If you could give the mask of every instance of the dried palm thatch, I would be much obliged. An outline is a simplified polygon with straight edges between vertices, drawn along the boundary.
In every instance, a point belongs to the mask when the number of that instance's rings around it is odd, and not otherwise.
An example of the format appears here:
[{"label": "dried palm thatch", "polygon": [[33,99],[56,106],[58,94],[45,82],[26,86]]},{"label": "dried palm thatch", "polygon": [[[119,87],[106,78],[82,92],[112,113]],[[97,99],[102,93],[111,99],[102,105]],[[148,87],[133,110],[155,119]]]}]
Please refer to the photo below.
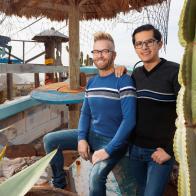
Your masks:
[{"label": "dried palm thatch", "polygon": [[115,17],[117,13],[122,12],[127,12],[134,9],[139,11],[143,7],[160,3],[167,0],[30,0],[26,1],[22,0],[0,0],[0,10],[8,15],[16,15],[20,17],[24,16],[28,18],[33,17],[38,17],[42,16],[52,19],[50,20],[55,20],[59,21],[64,20],[69,18],[69,14],[70,6],[77,5],[79,6],[79,19],[82,20],[109,18]]}]

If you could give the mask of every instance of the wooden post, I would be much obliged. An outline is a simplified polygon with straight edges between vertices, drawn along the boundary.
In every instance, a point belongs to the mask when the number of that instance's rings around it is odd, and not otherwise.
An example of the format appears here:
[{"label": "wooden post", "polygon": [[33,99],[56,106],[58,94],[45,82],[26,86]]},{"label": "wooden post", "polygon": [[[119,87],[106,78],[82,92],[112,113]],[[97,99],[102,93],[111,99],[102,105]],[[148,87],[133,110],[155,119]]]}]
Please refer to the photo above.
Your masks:
[{"label": "wooden post", "polygon": [[[76,0],[70,0],[69,19],[69,70],[70,84],[70,88],[73,89],[78,89],[79,87],[79,76],[80,70],[79,53],[80,49],[79,40],[79,6]],[[79,117],[79,106],[77,105],[71,104],[73,105],[69,105],[69,128],[77,128]]]},{"label": "wooden post", "polygon": [[[61,41],[56,41],[56,57],[55,61],[57,61],[55,63],[59,65],[61,64],[62,66],[62,60],[61,62],[62,54],[62,45]],[[59,77],[57,81],[62,82],[63,80],[63,75],[64,75],[61,71],[59,74]]]},{"label": "wooden post", "polygon": [[73,89],[78,89],[79,87],[79,71],[80,73],[79,66],[80,68],[79,55],[80,48],[79,41],[79,9],[78,5],[74,1],[70,7],[69,12],[69,65],[70,83],[70,88]]},{"label": "wooden post", "polygon": [[35,88],[38,88],[40,86],[39,73],[34,73],[34,84]]},{"label": "wooden post", "polygon": [[11,73],[7,73],[7,99],[9,100],[13,100],[13,74]]},{"label": "wooden post", "polygon": [[[7,99],[9,100],[13,100],[13,74],[11,73],[7,73]],[[9,52],[8,59],[8,64],[11,64],[11,46],[8,47]]]},{"label": "wooden post", "polygon": [[[46,42],[45,43],[45,64],[48,66],[55,63],[54,60],[55,60],[54,58],[55,44],[55,40],[50,39]],[[55,82],[54,79],[54,73],[46,73],[45,76],[45,84],[47,84]]]},{"label": "wooden post", "polygon": [[25,62],[25,41],[21,42],[23,43],[23,65]]}]

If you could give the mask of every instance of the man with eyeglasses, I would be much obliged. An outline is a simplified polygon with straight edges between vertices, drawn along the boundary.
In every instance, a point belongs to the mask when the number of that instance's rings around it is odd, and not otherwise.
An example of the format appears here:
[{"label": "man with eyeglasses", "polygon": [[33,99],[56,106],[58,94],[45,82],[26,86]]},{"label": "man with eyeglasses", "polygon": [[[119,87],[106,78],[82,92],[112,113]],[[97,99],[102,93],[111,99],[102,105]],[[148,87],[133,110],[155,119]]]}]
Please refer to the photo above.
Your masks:
[{"label": "man with eyeglasses", "polygon": [[[159,57],[159,51],[162,46],[162,36],[158,29],[148,23],[135,29],[132,36],[132,41],[137,54],[143,63],[143,66],[135,68],[132,75],[135,81],[137,97],[137,111],[136,126],[132,135],[130,153],[131,165],[138,187],[138,196],[162,196],[170,176],[174,161],[173,146],[173,139],[175,130],[176,108],[176,98],[180,87],[178,80],[179,65],[178,64]],[[122,67],[116,72],[121,72],[116,75],[121,75],[122,71]]]},{"label": "man with eyeglasses", "polygon": [[65,130],[47,134],[44,138],[44,145],[47,153],[58,147],[58,152],[50,163],[53,170],[53,183],[55,187],[63,188],[66,186],[65,175],[63,169],[63,159],[62,150],[77,149],[77,143],[78,145],[78,151],[81,157],[86,160],[91,160],[93,165],[90,175],[89,194],[91,196],[106,196],[106,182],[108,174],[123,156],[126,152],[128,144],[128,138],[135,125],[135,120],[136,100],[135,89],[132,78],[125,74],[121,78],[117,78],[114,73],[114,62],[116,55],[114,41],[110,34],[99,32],[94,35],[94,44],[92,52],[94,63],[99,70],[99,74],[89,80],[86,88],[85,97],[82,108],[78,128],[78,130]]}]

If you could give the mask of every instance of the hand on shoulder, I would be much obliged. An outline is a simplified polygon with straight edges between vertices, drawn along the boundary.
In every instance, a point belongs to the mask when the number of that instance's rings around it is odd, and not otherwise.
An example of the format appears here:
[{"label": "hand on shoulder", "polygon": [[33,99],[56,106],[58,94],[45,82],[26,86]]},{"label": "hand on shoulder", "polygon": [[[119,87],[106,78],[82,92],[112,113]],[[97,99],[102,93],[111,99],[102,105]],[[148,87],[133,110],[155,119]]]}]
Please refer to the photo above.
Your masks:
[{"label": "hand on shoulder", "polygon": [[114,68],[115,72],[115,76],[118,77],[118,78],[122,76],[122,75],[127,73],[127,68],[124,66],[117,66]]}]

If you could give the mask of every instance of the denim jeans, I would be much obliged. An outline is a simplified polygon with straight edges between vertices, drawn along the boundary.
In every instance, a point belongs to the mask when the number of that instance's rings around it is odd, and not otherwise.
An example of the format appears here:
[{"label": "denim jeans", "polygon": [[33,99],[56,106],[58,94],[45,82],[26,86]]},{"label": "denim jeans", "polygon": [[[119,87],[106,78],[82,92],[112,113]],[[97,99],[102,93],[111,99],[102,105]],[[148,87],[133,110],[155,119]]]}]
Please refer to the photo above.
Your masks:
[{"label": "denim jeans", "polygon": [[138,196],[162,196],[164,193],[165,188],[168,182],[173,165],[174,161],[174,157],[162,164],[159,164],[153,161],[151,157],[152,153],[157,149],[142,148],[134,145],[130,148],[130,162],[133,174],[135,177],[138,190],[137,193]]},{"label": "denim jeans", "polygon": [[[66,185],[65,177],[65,173],[63,169],[64,161],[62,150],[77,150],[78,136],[78,130],[63,130],[61,131],[53,132],[48,134],[44,136],[44,147],[46,152],[49,153],[54,149],[59,148],[56,154],[50,163],[53,173],[53,182],[54,186],[60,188],[64,188]],[[107,176],[109,173],[117,163],[124,155],[126,151],[126,146],[113,154],[115,155],[110,156],[107,160],[101,161],[93,165],[90,175],[89,182],[90,191],[89,196],[106,196],[106,185],[105,187]],[[105,137],[92,131],[90,131],[88,138],[88,142],[90,146],[92,152],[103,148],[110,142],[112,138]]]},{"label": "denim jeans", "polygon": [[[107,159],[102,161],[98,162],[94,165],[93,166],[90,174],[89,183],[90,190],[89,191],[89,196],[106,196],[106,183],[107,177],[109,173],[120,160],[125,154],[127,149],[125,145],[122,149],[120,149]],[[92,152],[103,148],[110,142],[112,138],[105,137],[101,135],[91,131],[89,135],[89,139],[88,139],[90,147]]]},{"label": "denim jeans", "polygon": [[66,186],[65,173],[64,168],[63,170],[64,164],[64,159],[62,151],[65,150],[77,150],[78,136],[78,131],[76,130],[62,130],[60,131],[52,132],[45,135],[43,139],[44,145],[44,146],[46,153],[49,153],[55,149],[59,148],[58,149],[57,152],[53,158],[50,163],[52,169],[53,175],[53,185],[58,188],[62,188],[62,189]]}]

